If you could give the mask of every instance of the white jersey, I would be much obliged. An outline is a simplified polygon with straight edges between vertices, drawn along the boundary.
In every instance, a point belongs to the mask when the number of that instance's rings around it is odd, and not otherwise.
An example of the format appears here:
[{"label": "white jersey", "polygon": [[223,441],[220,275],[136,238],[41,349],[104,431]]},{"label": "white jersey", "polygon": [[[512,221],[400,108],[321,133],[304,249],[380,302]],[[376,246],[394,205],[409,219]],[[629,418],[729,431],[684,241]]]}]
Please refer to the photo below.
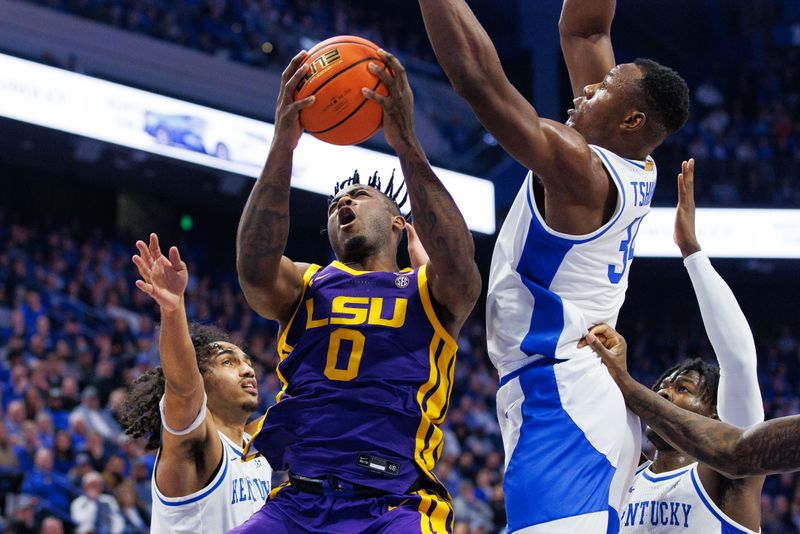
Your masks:
[{"label": "white jersey", "polygon": [[620,533],[657,534],[686,533],[709,534],[756,534],[732,520],[713,503],[703,487],[697,472],[697,462],[673,471],[655,474],[651,472],[649,462],[638,471],[628,495],[628,501],[620,512]]},{"label": "white jersey", "polygon": [[[226,532],[243,523],[265,503],[271,489],[272,468],[264,458],[257,458],[247,462],[242,461],[241,444],[235,444],[221,432],[218,432],[223,444],[223,457],[221,465],[213,479],[202,489],[188,496],[175,498],[164,496],[157,487],[155,479],[155,469],[152,479],[152,510],[151,533],[219,534]],[[245,442],[249,440],[249,436],[245,434]]]},{"label": "white jersey", "polygon": [[644,161],[627,160],[607,150],[589,145],[602,161],[617,189],[617,205],[611,219],[602,227],[588,235],[574,236],[557,232],[548,227],[538,209],[534,198],[533,175],[529,173],[499,233],[492,259],[487,298],[487,326],[489,355],[502,377],[541,357],[567,359],[573,356],[578,342],[591,326],[604,322],[614,326],[627,289],[628,273],[634,254],[634,243],[641,221],[649,211],[657,175],[654,161],[649,157]]}]

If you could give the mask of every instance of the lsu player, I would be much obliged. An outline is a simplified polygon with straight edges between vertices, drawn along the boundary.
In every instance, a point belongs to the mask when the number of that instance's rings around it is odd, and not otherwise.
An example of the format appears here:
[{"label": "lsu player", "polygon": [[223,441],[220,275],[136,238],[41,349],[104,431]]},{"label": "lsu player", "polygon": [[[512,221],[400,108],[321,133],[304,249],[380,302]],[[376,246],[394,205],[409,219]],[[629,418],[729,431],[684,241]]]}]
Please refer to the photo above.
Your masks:
[{"label": "lsu player", "polygon": [[688,114],[688,87],[675,72],[649,59],[615,66],[609,31],[615,8],[615,0],[564,0],[560,24],[561,41],[575,99],[566,125],[539,117],[535,109],[508,81],[492,42],[464,0],[419,0],[427,32],[437,57],[457,93],[466,99],[482,123],[511,155],[530,170],[498,236],[493,257],[487,296],[488,351],[501,377],[497,400],[506,456],[504,487],[509,532],[539,533],[612,532],[617,529],[617,514],[638,462],[641,438],[637,418],[627,413],[619,390],[590,347],[576,348],[578,342],[594,324],[615,322],[623,302],[638,228],[649,210],[657,175],[651,152],[686,121]]},{"label": "lsu player", "polygon": [[302,133],[298,118],[300,110],[313,103],[313,96],[293,103],[292,95],[308,68],[301,65],[307,54],[301,51],[284,71],[276,112],[276,132],[262,176],[254,187],[241,218],[237,242],[237,268],[246,299],[257,312],[280,323],[278,375],[284,385],[276,403],[262,419],[259,430],[245,451],[248,457],[263,455],[275,468],[289,470],[289,483],[276,489],[262,509],[234,532],[321,533],[383,532],[388,533],[451,533],[453,514],[449,496],[432,472],[444,444],[439,426],[445,417],[451,390],[457,345],[455,339],[479,295],[481,286],[470,233],[454,201],[433,172],[413,130],[413,99],[404,68],[394,57],[382,51],[378,53],[396,75],[392,77],[372,63],[369,67],[390,90],[386,98],[364,88],[364,95],[384,106],[384,135],[399,157],[415,218],[415,228],[431,259],[414,270],[398,268],[397,253],[406,223],[395,201],[398,193],[391,181],[384,194],[377,179],[362,185],[357,178],[346,181],[329,202],[327,232],[336,260],[325,266],[296,263],[283,256],[289,228],[289,194],[293,153]]},{"label": "lsu player", "polygon": [[161,365],[138,378],[128,392],[121,417],[126,433],[134,437],[150,436],[147,448],[158,449],[152,480],[152,500],[151,531],[156,533],[215,534],[226,532],[242,523],[263,505],[271,489],[272,469],[264,459],[246,464],[241,459],[242,450],[249,435],[244,432],[247,420],[258,407],[258,388],[248,355],[227,340],[227,334],[215,328],[196,325],[189,329],[184,304],[184,293],[188,280],[188,271],[175,246],[170,249],[167,256],[162,255],[156,234],[151,234],[148,245],[141,241],[135,243],[140,253],[132,258],[143,280],[137,280],[136,286],[159,304],[161,313],[160,349]]},{"label": "lsu player", "polygon": [[[678,179],[678,199],[674,236],[695,290],[706,330],[719,363],[719,368],[697,359],[669,368],[656,382],[653,390],[675,405],[711,419],[718,419],[744,428],[764,422],[764,413],[758,381],[756,349],[750,328],[731,290],[714,269],[698,243],[695,232],[694,160],[684,161]],[[753,533],[759,531],[763,476],[731,479],[724,472],[696,460],[672,444],[670,432],[657,432],[649,425],[646,434],[657,450],[653,460],[640,467],[628,492],[627,502],[620,511],[620,532],[664,534],[680,532],[716,532]],[[625,353],[625,340],[608,325],[600,325],[590,330],[591,338],[602,338],[592,346],[602,358],[633,411],[650,425],[654,420],[646,405],[631,396],[631,380],[612,353]]]}]

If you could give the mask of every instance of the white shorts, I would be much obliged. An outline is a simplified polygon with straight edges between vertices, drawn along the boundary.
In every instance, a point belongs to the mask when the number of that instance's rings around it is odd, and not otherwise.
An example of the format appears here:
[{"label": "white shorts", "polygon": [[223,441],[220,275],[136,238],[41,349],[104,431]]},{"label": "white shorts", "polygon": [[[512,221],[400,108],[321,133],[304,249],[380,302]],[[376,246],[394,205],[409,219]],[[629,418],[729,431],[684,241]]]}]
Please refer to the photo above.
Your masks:
[{"label": "white shorts", "polygon": [[504,487],[509,533],[587,534],[619,532],[618,514],[634,476],[641,452],[641,429],[638,417],[627,410],[622,395],[598,357],[593,352],[583,350],[568,360],[540,359],[504,377],[497,395],[497,408],[506,456]]}]

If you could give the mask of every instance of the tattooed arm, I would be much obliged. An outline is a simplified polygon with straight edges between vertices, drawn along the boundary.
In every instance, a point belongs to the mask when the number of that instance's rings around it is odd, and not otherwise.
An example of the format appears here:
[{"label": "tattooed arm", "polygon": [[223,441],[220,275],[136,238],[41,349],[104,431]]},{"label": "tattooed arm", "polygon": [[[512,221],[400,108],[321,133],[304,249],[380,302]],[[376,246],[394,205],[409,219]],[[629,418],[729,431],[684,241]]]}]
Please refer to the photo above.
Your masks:
[{"label": "tattooed arm", "polygon": [[682,409],[636,381],[628,374],[625,361],[627,348],[624,338],[607,325],[598,325],[584,339],[601,358],[622,392],[629,408],[670,444],[730,478],[741,478],[789,471],[800,470],[800,416],[785,417],[758,424],[748,429],[743,429]]},{"label": "tattooed arm", "polygon": [[308,54],[302,50],[291,62],[284,72],[276,109],[275,133],[265,166],[249,197],[240,220],[237,236],[237,270],[241,287],[248,302],[254,310],[264,317],[276,320],[284,325],[288,320],[302,289],[302,275],[306,265],[294,263],[283,255],[288,237],[289,225],[289,196],[293,153],[303,131],[299,123],[299,111],[315,102],[312,96],[294,103],[292,97],[295,88],[307,71],[307,65],[300,66]]},{"label": "tattooed arm", "polygon": [[371,63],[369,69],[378,76],[389,89],[389,96],[385,97],[368,89],[363,90],[366,97],[378,102],[384,107],[384,132],[387,141],[398,154],[409,194],[414,216],[414,227],[429,258],[426,269],[432,294],[439,306],[444,325],[450,333],[457,334],[476,302],[481,290],[481,280],[474,258],[474,243],[464,219],[456,204],[431,167],[414,131],[413,118],[413,97],[404,67],[395,57],[381,50],[380,55],[394,73],[395,77]]}]

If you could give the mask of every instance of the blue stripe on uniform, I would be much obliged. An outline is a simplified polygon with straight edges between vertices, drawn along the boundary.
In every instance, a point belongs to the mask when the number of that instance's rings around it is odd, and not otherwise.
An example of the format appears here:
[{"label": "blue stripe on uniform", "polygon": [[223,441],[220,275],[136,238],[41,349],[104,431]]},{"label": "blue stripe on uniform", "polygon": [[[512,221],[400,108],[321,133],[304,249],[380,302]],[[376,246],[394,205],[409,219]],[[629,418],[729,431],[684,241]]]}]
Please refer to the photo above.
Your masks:
[{"label": "blue stripe on uniform", "polygon": [[659,476],[651,474],[646,471],[642,472],[643,477],[647,480],[653,482],[658,482],[675,478],[679,477],[685,474],[688,469],[685,469],[670,475],[663,476]]},{"label": "blue stripe on uniform", "polygon": [[[504,488],[510,533],[529,526],[589,513],[602,512],[613,513],[608,504],[610,486],[615,470],[607,458],[595,449],[562,406],[553,365],[530,367],[518,377],[525,396],[522,405],[522,422],[519,439],[509,461],[504,480]],[[610,516],[609,525],[614,521]]]},{"label": "blue stripe on uniform", "polygon": [[692,482],[699,497],[708,510],[721,522],[721,534],[748,534],[731,523],[729,520],[720,515],[714,507],[708,500],[698,483],[694,469],[692,469],[690,474]]},{"label": "blue stripe on uniform", "polygon": [[176,501],[165,501],[157,492],[156,494],[161,503],[166,506],[175,507],[190,504],[200,500],[206,497],[215,491],[221,484],[225,480],[229,463],[226,459],[228,454],[224,454],[222,459],[223,465],[223,472],[219,477],[215,484],[202,493],[186,500]]},{"label": "blue stripe on uniform", "polygon": [[[532,212],[532,218],[520,260],[517,265],[517,271],[521,276],[521,280],[534,297],[534,305],[531,316],[529,330],[519,346],[526,355],[538,354],[554,359],[558,341],[564,326],[563,305],[561,297],[548,289],[566,255],[574,245],[566,240],[552,239],[540,222],[536,214]],[[528,186],[528,196],[529,208],[533,205]]]}]

